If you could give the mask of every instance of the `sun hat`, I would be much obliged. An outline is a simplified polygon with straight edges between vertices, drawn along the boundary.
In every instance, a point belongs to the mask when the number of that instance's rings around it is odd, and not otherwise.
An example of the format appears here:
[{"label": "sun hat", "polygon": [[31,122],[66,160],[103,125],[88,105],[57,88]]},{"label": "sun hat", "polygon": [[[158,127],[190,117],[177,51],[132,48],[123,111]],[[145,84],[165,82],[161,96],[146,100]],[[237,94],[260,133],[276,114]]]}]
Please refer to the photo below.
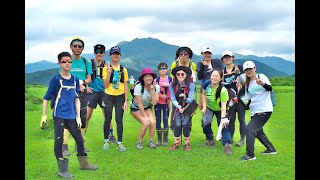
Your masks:
[{"label": "sun hat", "polygon": [[139,76],[139,81],[142,82],[143,80],[142,79],[144,76],[145,75],[149,74],[153,76],[153,80],[154,79],[158,76],[154,73],[153,72],[151,68],[145,68],[143,69],[142,69],[140,77]]},{"label": "sun hat", "polygon": [[175,77],[176,75],[176,73],[181,70],[185,72],[187,75],[191,76],[192,74],[192,72],[190,68],[186,66],[179,66],[175,67],[173,70],[172,68],[172,73]]},{"label": "sun hat", "polygon": [[193,54],[192,50],[188,47],[184,46],[183,47],[179,47],[176,52],[176,60],[178,58],[181,51],[186,51],[188,53],[190,60],[192,58]]}]

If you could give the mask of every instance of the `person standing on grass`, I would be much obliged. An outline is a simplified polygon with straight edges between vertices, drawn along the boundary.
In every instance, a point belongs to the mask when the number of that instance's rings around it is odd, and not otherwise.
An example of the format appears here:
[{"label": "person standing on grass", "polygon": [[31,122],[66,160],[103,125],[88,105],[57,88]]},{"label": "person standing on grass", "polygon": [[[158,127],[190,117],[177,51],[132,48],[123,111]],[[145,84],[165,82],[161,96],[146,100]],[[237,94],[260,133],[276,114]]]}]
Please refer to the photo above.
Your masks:
[{"label": "person standing on grass", "polygon": [[138,136],[138,141],[136,145],[138,149],[143,149],[142,141],[148,128],[149,128],[149,141],[148,146],[151,148],[155,148],[158,146],[154,143],[155,123],[154,115],[152,110],[152,106],[158,103],[159,99],[160,86],[156,84],[155,80],[157,76],[152,70],[151,68],[144,68],[141,72],[139,79],[138,79],[140,83],[136,84],[134,87],[133,97],[132,102],[130,108],[131,114],[140,124],[141,122],[141,127]]},{"label": "person standing on grass", "polygon": [[189,121],[191,120],[191,116],[184,112],[186,106],[192,102],[194,98],[195,88],[195,84],[189,80],[192,74],[191,69],[185,66],[178,66],[171,70],[174,77],[172,82],[169,87],[170,91],[171,101],[175,108],[171,111],[174,111],[173,115],[174,123],[175,123],[174,128],[174,144],[168,149],[172,151],[179,148],[179,143],[181,134],[183,130],[183,133],[185,142],[184,146],[184,150],[188,151],[191,150],[190,143],[190,125]]},{"label": "person standing on grass", "polygon": [[104,110],[105,119],[104,124],[104,144],[102,148],[104,150],[108,150],[110,142],[109,137],[110,124],[112,120],[112,115],[113,107],[115,107],[115,116],[117,127],[117,135],[118,139],[117,144],[117,149],[122,152],[127,150],[122,143],[123,127],[123,119],[124,111],[126,111],[128,106],[128,81],[129,79],[127,69],[120,64],[121,54],[121,48],[116,46],[111,47],[109,55],[111,59],[111,64],[103,69],[104,86],[106,87],[105,92],[104,101],[105,105]]},{"label": "person standing on grass", "polygon": [[80,94],[79,80],[76,76],[71,74],[70,71],[73,61],[71,58],[71,54],[67,52],[62,52],[58,54],[58,63],[61,69],[59,73],[53,77],[50,81],[49,86],[43,99],[42,112],[42,120],[47,118],[46,112],[49,100],[54,97],[53,117],[54,129],[54,153],[57,160],[58,168],[58,176],[62,177],[67,179],[74,178],[74,175],[70,174],[68,170],[69,159],[64,158],[62,151],[62,146],[64,138],[63,134],[65,129],[69,130],[77,145],[77,156],[80,166],[80,170],[95,170],[99,168],[95,165],[88,164],[88,157],[84,149],[84,142],[81,133],[80,129],[82,126],[80,115],[80,107],[79,92]]},{"label": "person standing on grass", "polygon": [[[171,63],[170,71],[170,75],[173,79],[174,75],[173,76],[172,71],[175,67],[180,66],[186,66],[190,68],[191,72],[191,74],[189,78],[191,79],[191,82],[195,83],[196,81],[196,65],[192,60],[193,53],[191,49],[188,47],[184,46],[177,48],[175,60]],[[171,113],[171,117],[170,128],[173,132],[174,128],[175,130],[174,126],[175,124],[173,118],[173,112],[174,114],[173,110]],[[190,126],[190,131],[191,133],[192,121],[192,116],[190,122],[189,120]],[[173,104],[172,105],[172,109],[174,109],[175,108]],[[196,92],[196,91],[197,90],[193,91]]]},{"label": "person standing on grass", "polygon": [[216,117],[218,126],[223,127],[221,131],[222,137],[222,145],[224,146],[224,150],[226,155],[232,155],[231,146],[231,135],[228,126],[229,121],[227,117],[226,118],[227,105],[226,105],[229,98],[227,89],[222,85],[223,77],[223,71],[220,69],[213,69],[210,79],[205,81],[202,86],[203,90],[202,91],[202,101],[203,105],[202,114],[202,123],[203,131],[207,139],[213,139],[213,134],[211,126],[212,121],[214,114]]},{"label": "person standing on grass", "polygon": [[[104,114],[103,108],[104,110],[105,104],[103,100],[103,99],[105,95],[105,88],[102,76],[103,69],[104,67],[109,65],[109,63],[104,60],[105,54],[105,46],[102,44],[96,44],[94,47],[94,54],[95,58],[91,59],[92,69],[93,72],[91,76],[92,81],[89,85],[88,83],[87,92],[88,92],[87,97],[88,103],[87,107],[86,128],[86,132],[87,132],[89,121],[92,115],[94,109],[96,109],[98,103]],[[110,142],[115,143],[116,141],[115,137],[113,135],[112,122],[111,120],[109,134],[109,138]]]},{"label": "person standing on grass", "polygon": [[263,127],[270,118],[273,111],[273,107],[270,95],[270,93],[272,90],[272,86],[268,78],[263,74],[257,74],[255,64],[251,61],[246,61],[243,65],[243,69],[245,73],[246,77],[245,88],[245,98],[251,101],[249,105],[251,119],[246,128],[246,154],[240,159],[245,161],[250,160],[255,160],[256,158],[254,152],[254,148],[255,138],[257,138],[267,149],[261,153],[265,155],[270,154],[276,154],[277,152],[275,148],[266,135],[263,130]]},{"label": "person standing on grass", "polygon": [[[160,76],[155,79],[155,81],[160,87],[159,101],[155,106],[154,111],[155,109],[156,121],[156,131],[158,136],[158,140],[156,144],[156,145],[161,146],[161,145],[166,146],[168,145],[168,119],[170,108],[170,97],[169,84],[171,83],[172,79],[171,77],[167,75],[168,70],[168,66],[166,62],[161,62],[158,66],[158,68]],[[161,118],[163,121],[163,130],[161,127]],[[162,114],[162,119],[161,116],[161,112]]]},{"label": "person standing on grass", "polygon": [[[209,46],[205,46],[202,51],[201,54],[203,56],[203,60],[199,61],[196,66],[197,76],[198,79],[201,80],[201,85],[202,87],[203,82],[210,79],[213,68],[216,68],[223,69],[223,65],[221,61],[218,59],[213,59],[212,56],[212,48]],[[216,143],[215,142],[212,136],[210,139],[206,139],[204,146],[212,146]],[[201,109],[203,108],[202,104],[202,100],[201,96],[202,92],[203,89],[201,87],[200,91],[199,105],[199,109]]]},{"label": "person standing on grass", "polygon": [[[85,58],[81,56],[83,50],[85,45],[83,40],[79,37],[76,37],[71,40],[70,44],[70,48],[72,51],[72,60],[73,62],[70,71],[71,74],[76,76],[80,81],[80,92],[79,96],[80,102],[80,116],[82,125],[81,128],[81,132],[84,142],[84,144],[86,144],[85,139],[87,108],[87,84],[91,83],[91,79],[92,69],[91,62]],[[62,148],[63,150],[63,155],[66,156],[70,156],[70,153],[68,149],[69,138],[70,134],[67,128],[64,132],[64,140]],[[84,152],[88,152],[89,151],[86,147]],[[75,150],[76,152],[76,147]]]},{"label": "person standing on grass", "polygon": [[236,144],[236,146],[240,147],[244,144],[245,132],[246,124],[245,120],[246,106],[242,101],[241,98],[245,93],[244,87],[243,89],[242,87],[239,78],[238,78],[241,73],[243,73],[242,66],[238,66],[237,64],[234,64],[234,57],[233,53],[229,50],[225,50],[222,54],[221,61],[225,64],[224,73],[224,85],[227,89],[227,90],[235,92],[235,98],[230,100],[234,101],[233,102],[233,105],[229,108],[228,113],[228,118],[230,121],[228,126],[231,134],[232,143],[235,129],[235,125],[236,113],[240,124],[239,127],[240,135],[240,139]]}]

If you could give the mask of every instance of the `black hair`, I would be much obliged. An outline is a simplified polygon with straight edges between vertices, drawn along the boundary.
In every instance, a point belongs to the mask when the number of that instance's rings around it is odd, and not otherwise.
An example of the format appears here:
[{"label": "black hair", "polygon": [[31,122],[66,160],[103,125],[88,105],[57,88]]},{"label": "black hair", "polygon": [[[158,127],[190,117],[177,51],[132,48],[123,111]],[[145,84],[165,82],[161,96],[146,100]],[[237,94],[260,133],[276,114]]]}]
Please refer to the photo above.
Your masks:
[{"label": "black hair", "polygon": [[168,68],[168,66],[166,62],[161,62],[160,64],[159,62],[158,69],[159,69],[164,66],[167,68]]},{"label": "black hair", "polygon": [[58,58],[59,63],[62,58],[63,57],[67,56],[71,58],[71,54],[68,52],[62,52],[60,53],[59,53],[57,57],[58,57]]}]

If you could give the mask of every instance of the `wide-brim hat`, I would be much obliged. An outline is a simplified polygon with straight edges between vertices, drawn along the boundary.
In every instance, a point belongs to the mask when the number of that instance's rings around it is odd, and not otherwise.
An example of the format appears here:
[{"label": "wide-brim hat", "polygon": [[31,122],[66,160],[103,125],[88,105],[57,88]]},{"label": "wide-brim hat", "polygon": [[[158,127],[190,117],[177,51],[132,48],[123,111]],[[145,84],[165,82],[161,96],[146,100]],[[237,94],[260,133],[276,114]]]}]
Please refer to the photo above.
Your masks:
[{"label": "wide-brim hat", "polygon": [[139,78],[139,81],[142,82],[143,80],[142,81],[143,76],[149,74],[153,76],[153,80],[154,79],[158,76],[154,73],[153,72],[151,68],[144,68],[143,70],[142,68],[141,74]]},{"label": "wide-brim hat", "polygon": [[190,68],[186,66],[179,66],[175,67],[173,70],[172,68],[172,73],[175,77],[176,75],[176,73],[181,70],[185,72],[187,75],[191,76],[192,74],[192,72]]},{"label": "wide-brim hat", "polygon": [[193,54],[192,50],[188,47],[184,46],[183,47],[179,47],[176,52],[176,57],[179,57],[180,52],[184,50],[185,51],[188,53],[190,60],[192,58]]}]

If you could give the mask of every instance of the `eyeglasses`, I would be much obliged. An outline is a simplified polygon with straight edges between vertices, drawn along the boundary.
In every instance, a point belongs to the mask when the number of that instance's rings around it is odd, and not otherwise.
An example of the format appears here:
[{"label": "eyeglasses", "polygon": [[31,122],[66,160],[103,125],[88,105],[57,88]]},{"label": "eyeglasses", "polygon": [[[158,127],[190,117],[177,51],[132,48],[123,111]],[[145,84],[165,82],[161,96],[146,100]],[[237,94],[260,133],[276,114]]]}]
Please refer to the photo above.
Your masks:
[{"label": "eyeglasses", "polygon": [[96,54],[103,54],[105,52],[99,49],[98,49],[94,51]]},{"label": "eyeglasses", "polygon": [[168,68],[162,67],[164,68],[160,68],[157,70],[166,70]]},{"label": "eyeglasses", "polygon": [[189,54],[187,53],[181,53],[178,55],[183,56],[187,56]]},{"label": "eyeglasses", "polygon": [[73,45],[74,48],[78,48],[76,47],[81,48],[84,46],[80,45]]},{"label": "eyeglasses", "polygon": [[70,59],[66,60],[62,60],[58,63],[68,63],[66,62],[71,63],[72,63],[72,60]]},{"label": "eyeglasses", "polygon": [[185,73],[176,73],[176,76],[185,76]]}]

